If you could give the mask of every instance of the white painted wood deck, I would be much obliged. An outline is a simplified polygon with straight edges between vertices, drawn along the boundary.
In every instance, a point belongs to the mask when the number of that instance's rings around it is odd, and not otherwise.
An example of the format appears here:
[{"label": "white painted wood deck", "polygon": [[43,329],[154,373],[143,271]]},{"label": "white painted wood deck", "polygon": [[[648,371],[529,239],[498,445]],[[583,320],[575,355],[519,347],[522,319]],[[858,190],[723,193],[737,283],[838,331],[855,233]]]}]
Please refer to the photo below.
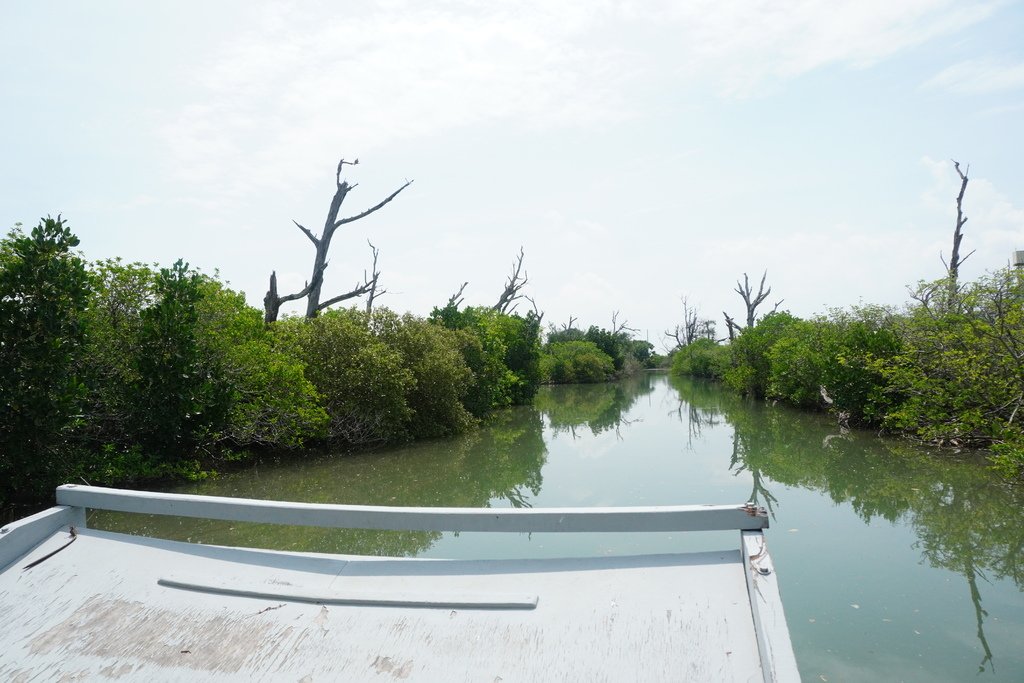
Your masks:
[{"label": "white painted wood deck", "polygon": [[[798,681],[775,579],[761,531],[767,520],[737,505],[609,510],[589,514],[570,510],[431,510],[431,518],[411,517],[409,509],[301,505],[62,487],[57,500],[66,504],[4,528],[0,542],[0,681],[121,679],[130,681],[223,680],[351,681]],[[684,554],[533,560],[443,560],[375,558],[278,552],[210,546],[122,535],[84,528],[84,506],[108,508],[106,503],[148,512],[155,506],[171,506],[163,514],[179,514],[201,503],[204,516],[261,521],[280,518],[282,505],[311,524],[330,526],[377,523],[376,528],[411,528],[446,529],[479,524],[489,515],[503,530],[600,530],[602,513],[614,528],[644,529],[646,523],[686,528],[735,522],[743,530],[736,549]],[[76,540],[30,569],[23,567],[69,543],[69,525],[76,525]]]}]

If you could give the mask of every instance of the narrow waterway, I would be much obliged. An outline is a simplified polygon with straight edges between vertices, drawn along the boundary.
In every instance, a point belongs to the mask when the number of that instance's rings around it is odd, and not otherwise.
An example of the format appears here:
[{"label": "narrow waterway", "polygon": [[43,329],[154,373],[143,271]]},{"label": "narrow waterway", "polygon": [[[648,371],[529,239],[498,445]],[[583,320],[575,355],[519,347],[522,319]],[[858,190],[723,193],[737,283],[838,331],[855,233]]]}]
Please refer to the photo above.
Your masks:
[{"label": "narrow waterway", "polygon": [[[181,492],[314,502],[441,506],[588,506],[758,502],[772,513],[768,541],[778,572],[797,659],[805,681],[1023,681],[1024,669],[1024,488],[1007,485],[969,454],[937,456],[897,440],[886,440],[869,433],[841,433],[830,418],[740,399],[708,384],[651,374],[614,384],[542,388],[533,407],[504,411],[471,435],[364,454],[313,457],[263,465],[175,489]],[[345,553],[447,557],[530,557],[736,547],[736,533],[595,535],[517,535],[404,533],[279,527],[94,513],[91,526],[201,542]]]}]

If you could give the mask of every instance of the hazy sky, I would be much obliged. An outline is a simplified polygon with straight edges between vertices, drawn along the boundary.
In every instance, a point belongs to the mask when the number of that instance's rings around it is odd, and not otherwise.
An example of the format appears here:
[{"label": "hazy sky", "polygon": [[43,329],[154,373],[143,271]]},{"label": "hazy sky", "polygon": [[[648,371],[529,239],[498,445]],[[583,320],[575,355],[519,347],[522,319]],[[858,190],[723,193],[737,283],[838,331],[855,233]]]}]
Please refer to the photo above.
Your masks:
[{"label": "hazy sky", "polygon": [[939,253],[949,254],[958,181],[949,158],[970,164],[965,251],[977,250],[961,271],[967,279],[1006,264],[1013,249],[1024,249],[1024,12],[1021,3],[944,0],[605,2],[598,0],[416,2],[76,2],[5,0],[0,3],[0,216],[4,229],[62,212],[91,260],[115,256],[167,265],[180,257],[208,272],[215,270],[260,307],[270,270],[277,270],[283,292],[301,288],[311,266],[312,247],[290,220],[318,230],[328,209],[338,158],[361,159],[345,176],[357,183],[341,213],[357,214],[412,178],[416,182],[384,210],[338,231],[325,284],[326,297],[350,289],[369,265],[368,237],[380,250],[384,306],[425,315],[467,280],[466,303],[493,305],[520,245],[525,247],[528,290],[550,322],[610,325],[612,310],[660,346],[663,330],[679,321],[681,294],[709,317],[743,313],[734,281],[767,270],[772,302],[803,316],[860,302],[898,304],[906,300],[906,284],[943,275]]}]

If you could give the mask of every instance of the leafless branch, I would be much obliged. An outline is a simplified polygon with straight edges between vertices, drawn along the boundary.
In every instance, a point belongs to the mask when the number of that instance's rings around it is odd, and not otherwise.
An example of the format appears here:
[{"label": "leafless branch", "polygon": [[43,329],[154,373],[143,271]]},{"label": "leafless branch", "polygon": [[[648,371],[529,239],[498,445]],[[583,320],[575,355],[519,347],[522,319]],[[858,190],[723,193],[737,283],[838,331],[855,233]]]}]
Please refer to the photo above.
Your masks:
[{"label": "leafless branch", "polygon": [[538,324],[542,321],[544,316],[544,312],[539,310],[535,300],[531,297],[525,294],[523,298],[529,301],[532,306],[534,315],[536,316]]},{"label": "leafless branch", "polygon": [[735,335],[742,329],[729,314],[724,311],[722,312],[726,322],[728,333],[728,338],[731,342],[735,339]]},{"label": "leafless branch", "polygon": [[947,267],[950,303],[955,304],[956,296],[958,289],[959,268],[973,252],[962,258],[960,256],[960,248],[963,237],[962,229],[968,219],[963,212],[963,200],[969,180],[969,165],[965,171],[961,171],[959,162],[952,160],[956,171],[961,180],[960,190],[956,198],[957,218],[953,238],[951,257]]},{"label": "leafless branch", "polygon": [[370,292],[377,296],[383,293],[376,291],[377,276],[376,265],[377,252],[374,247],[374,277],[367,277],[364,272],[364,284],[356,286],[353,290],[324,302],[321,301],[323,281],[328,262],[327,258],[335,231],[342,225],[365,217],[378,210],[391,201],[413,181],[408,181],[378,204],[355,216],[338,220],[338,213],[348,193],[358,185],[342,179],[342,173],[345,165],[354,166],[359,164],[359,160],[348,162],[343,158],[339,161],[336,171],[336,189],[329,206],[322,234],[318,237],[297,221],[293,221],[313,244],[316,250],[311,276],[306,287],[299,293],[282,297],[277,294],[275,277],[271,281],[271,287],[264,300],[267,323],[276,320],[281,303],[305,297],[307,301],[306,308],[306,317],[313,318],[322,310],[332,304]]},{"label": "leafless branch", "polygon": [[350,291],[321,302],[319,304],[317,308],[317,312],[323,310],[336,303],[361,296],[371,291],[374,285],[372,281],[366,281],[362,284],[358,284]]},{"label": "leafless branch", "polygon": [[[337,220],[334,224],[335,229],[336,227],[359,220],[375,212],[390,202],[401,192],[415,181],[407,180],[403,185],[390,195],[376,205],[354,216],[349,217]],[[348,189],[354,188],[354,185]]]},{"label": "leafless branch", "polygon": [[465,289],[468,285],[468,281],[465,281],[460,287],[457,292],[452,295],[449,299],[447,305],[449,307],[453,306],[457,308],[462,303],[463,299],[463,293]]},{"label": "leafless branch", "polygon": [[379,253],[379,249],[372,244],[368,239],[367,242],[373,254],[372,275],[368,280],[364,270],[364,281],[369,281],[371,285],[368,295],[366,306],[366,311],[367,315],[371,314],[373,305],[376,299],[386,294],[387,290],[383,289],[378,289],[378,282],[380,273],[377,269],[377,265]]},{"label": "leafless branch", "polygon": [[522,288],[528,283],[528,275],[522,271],[522,267],[524,258],[524,248],[521,247],[520,252],[516,260],[513,264],[511,273],[506,282],[505,288],[498,301],[492,308],[496,311],[504,313],[508,313],[514,310],[514,306],[510,307],[514,302],[523,297],[519,293]]},{"label": "leafless branch", "polygon": [[628,326],[628,319],[619,324],[617,320],[618,319],[619,311],[613,311],[611,320],[612,330],[611,329],[613,335],[617,335],[621,332],[631,332],[635,333],[639,330]]},{"label": "leafless branch", "polygon": [[762,277],[757,294],[753,294],[751,286],[749,282],[748,275],[744,273],[743,283],[737,282],[737,286],[735,290],[742,298],[746,307],[746,323],[747,327],[751,327],[755,324],[756,316],[756,310],[765,300],[771,292],[771,286],[766,291],[764,287],[766,280],[767,271],[765,271]]}]

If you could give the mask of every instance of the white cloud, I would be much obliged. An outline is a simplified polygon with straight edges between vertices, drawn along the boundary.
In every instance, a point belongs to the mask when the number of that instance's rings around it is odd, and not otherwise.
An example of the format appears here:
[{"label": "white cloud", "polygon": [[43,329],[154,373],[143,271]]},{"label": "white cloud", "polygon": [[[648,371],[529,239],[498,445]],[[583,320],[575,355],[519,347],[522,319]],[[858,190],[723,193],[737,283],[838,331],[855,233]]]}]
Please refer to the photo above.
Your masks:
[{"label": "white cloud", "polygon": [[461,127],[492,123],[518,128],[593,127],[628,118],[644,107],[636,89],[672,74],[680,91],[702,83],[725,95],[744,95],[828,65],[869,66],[906,48],[969,26],[991,14],[993,4],[926,0],[843,3],[811,1],[785,5],[767,0],[709,0],[687,3],[494,1],[414,3],[391,0],[338,12],[336,4],[267,4],[257,27],[230,38],[210,64],[190,65],[194,102],[182,107],[164,127],[177,175],[198,190],[228,202],[269,187],[282,192],[316,179],[326,158],[356,147],[361,155],[395,143],[434,136]]},{"label": "white cloud", "polygon": [[922,87],[927,88],[940,88],[958,94],[981,94],[1008,91],[1024,88],[1024,63],[1011,63],[1004,61],[987,58],[965,61],[948,67],[929,79]]}]

